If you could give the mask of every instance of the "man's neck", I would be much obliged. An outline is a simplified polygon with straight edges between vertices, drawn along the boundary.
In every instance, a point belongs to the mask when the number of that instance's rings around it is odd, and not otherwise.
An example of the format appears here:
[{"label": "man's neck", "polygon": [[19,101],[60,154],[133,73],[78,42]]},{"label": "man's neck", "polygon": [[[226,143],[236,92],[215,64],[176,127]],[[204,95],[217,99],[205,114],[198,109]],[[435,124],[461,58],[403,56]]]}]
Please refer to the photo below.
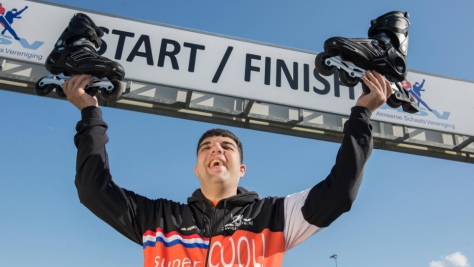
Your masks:
[{"label": "man's neck", "polygon": [[214,188],[210,189],[211,190],[201,187],[201,191],[206,199],[207,199],[212,202],[215,207],[219,201],[236,195],[237,193],[237,187],[230,188],[226,189],[219,188],[219,189]]}]

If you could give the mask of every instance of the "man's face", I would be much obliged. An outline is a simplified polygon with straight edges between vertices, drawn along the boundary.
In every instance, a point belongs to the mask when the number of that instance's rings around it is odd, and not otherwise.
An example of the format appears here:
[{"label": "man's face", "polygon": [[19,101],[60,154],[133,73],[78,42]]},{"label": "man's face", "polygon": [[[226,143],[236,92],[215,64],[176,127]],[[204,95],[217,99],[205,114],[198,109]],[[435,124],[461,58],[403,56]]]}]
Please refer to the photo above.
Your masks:
[{"label": "man's face", "polygon": [[240,153],[235,141],[228,137],[216,136],[210,137],[203,140],[199,145],[197,156],[197,164],[194,169],[195,173],[199,180],[202,186],[210,186],[214,184],[231,185],[237,185],[240,178],[244,176],[246,169],[245,165],[242,164],[240,160]]}]

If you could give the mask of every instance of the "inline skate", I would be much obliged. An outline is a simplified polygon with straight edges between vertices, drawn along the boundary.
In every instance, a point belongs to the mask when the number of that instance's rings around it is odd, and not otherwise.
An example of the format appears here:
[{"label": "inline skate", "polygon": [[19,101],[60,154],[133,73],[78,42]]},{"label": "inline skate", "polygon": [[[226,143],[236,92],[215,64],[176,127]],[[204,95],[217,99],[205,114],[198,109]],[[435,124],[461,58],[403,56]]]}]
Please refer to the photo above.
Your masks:
[{"label": "inline skate", "polygon": [[90,95],[95,96],[100,91],[102,98],[107,101],[112,101],[118,99],[122,93],[122,86],[120,81],[124,78],[125,72],[123,68],[120,64],[105,57],[100,56],[97,52],[102,43],[101,37],[105,34],[102,29],[95,25],[91,18],[82,13],[76,13],[70,21],[68,26],[61,35],[56,43],[54,48],[47,58],[45,63],[45,67],[51,74],[38,80],[35,86],[35,91],[37,95],[44,96],[55,90],[59,97],[65,97],[62,87],[63,83],[72,75],[87,74],[94,76],[93,82],[84,90]]},{"label": "inline skate", "polygon": [[[410,24],[408,11],[404,13],[397,11],[391,11],[371,21],[371,25],[368,31],[368,38],[355,38],[333,37],[326,40],[324,44],[324,52],[318,54],[315,60],[315,66],[318,72],[325,76],[330,76],[337,70],[342,84],[349,87],[354,87],[361,81],[361,77],[365,74],[366,70],[374,70],[384,75],[386,79],[392,83],[393,93],[387,100],[387,104],[394,109],[402,106],[404,111],[410,113],[417,113],[419,110],[412,95],[399,84],[406,78],[407,72],[407,64],[406,59],[408,47],[408,32]],[[362,82],[362,88],[365,93],[370,93],[370,89]]]}]

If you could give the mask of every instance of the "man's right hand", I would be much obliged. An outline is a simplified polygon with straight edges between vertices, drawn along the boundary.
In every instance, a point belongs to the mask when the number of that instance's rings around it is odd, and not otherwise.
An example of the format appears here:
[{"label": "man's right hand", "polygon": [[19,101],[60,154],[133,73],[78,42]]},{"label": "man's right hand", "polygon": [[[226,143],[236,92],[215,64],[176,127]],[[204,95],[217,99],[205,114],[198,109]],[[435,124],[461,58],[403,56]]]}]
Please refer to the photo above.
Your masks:
[{"label": "man's right hand", "polygon": [[94,106],[98,107],[98,102],[97,98],[90,95],[85,92],[85,88],[93,81],[93,77],[90,75],[76,75],[66,80],[62,86],[62,88],[67,97],[68,101],[69,101],[81,110],[86,107],[90,106]]}]

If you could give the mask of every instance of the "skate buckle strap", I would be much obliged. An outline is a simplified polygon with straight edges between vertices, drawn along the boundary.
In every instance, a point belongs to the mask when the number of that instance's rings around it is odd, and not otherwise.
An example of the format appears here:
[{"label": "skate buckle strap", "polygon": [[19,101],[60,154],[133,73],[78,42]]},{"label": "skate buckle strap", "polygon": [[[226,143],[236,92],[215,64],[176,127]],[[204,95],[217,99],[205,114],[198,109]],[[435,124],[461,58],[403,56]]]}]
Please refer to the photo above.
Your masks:
[{"label": "skate buckle strap", "polygon": [[92,29],[87,29],[86,34],[91,38],[94,40],[95,47],[98,48],[99,48],[102,42],[102,40],[97,36],[96,32]]},{"label": "skate buckle strap", "polygon": [[103,31],[98,27],[95,24],[88,16],[82,13],[76,13],[69,23],[68,30],[70,31],[69,36],[79,35],[80,36],[86,37],[90,39],[94,42],[94,46],[97,48],[101,47],[102,41],[99,35],[102,34],[103,36]]},{"label": "skate buckle strap", "polygon": [[385,48],[386,51],[390,50],[393,46],[389,37],[388,37],[383,34],[381,34],[375,37],[374,38],[378,40],[380,44],[382,44]]}]

